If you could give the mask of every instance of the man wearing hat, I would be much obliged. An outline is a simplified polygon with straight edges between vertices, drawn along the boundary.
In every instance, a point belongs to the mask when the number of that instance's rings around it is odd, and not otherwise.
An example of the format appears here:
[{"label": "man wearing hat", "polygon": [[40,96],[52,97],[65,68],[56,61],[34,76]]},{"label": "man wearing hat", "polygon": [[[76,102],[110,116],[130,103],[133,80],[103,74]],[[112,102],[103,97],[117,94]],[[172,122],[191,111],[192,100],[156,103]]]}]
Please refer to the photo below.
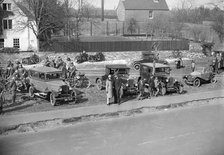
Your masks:
[{"label": "man wearing hat", "polygon": [[12,104],[14,104],[16,99],[16,91],[17,89],[16,80],[15,76],[13,76],[10,82],[10,85],[9,85],[11,89],[12,95]]},{"label": "man wearing hat", "polygon": [[121,96],[120,91],[121,93],[121,87],[122,85],[120,77],[119,77],[117,72],[115,72],[114,79],[114,93],[115,103],[116,103],[120,104],[121,102]]},{"label": "man wearing hat", "polygon": [[108,77],[106,81],[106,87],[107,101],[107,105],[110,105],[110,101],[113,96],[113,87],[112,76],[110,75],[108,75]]}]

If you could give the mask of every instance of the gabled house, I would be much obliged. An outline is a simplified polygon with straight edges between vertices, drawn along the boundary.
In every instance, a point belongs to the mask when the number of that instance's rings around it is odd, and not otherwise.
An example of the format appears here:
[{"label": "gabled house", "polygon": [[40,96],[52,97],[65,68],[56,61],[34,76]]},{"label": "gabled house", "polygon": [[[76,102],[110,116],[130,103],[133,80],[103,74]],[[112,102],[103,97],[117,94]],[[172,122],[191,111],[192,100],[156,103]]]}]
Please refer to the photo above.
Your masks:
[{"label": "gabled house", "polygon": [[117,16],[119,21],[126,21],[132,18],[133,18],[137,21],[147,21],[152,19],[157,15],[155,14],[160,14],[170,10],[169,9],[168,6],[165,0],[120,0],[117,9]]},{"label": "gabled house", "polygon": [[[13,15],[10,15],[2,19],[1,20],[3,21],[0,21],[2,26],[2,32],[0,35],[0,49],[3,48],[9,47],[10,48],[18,48],[20,51],[35,50],[37,49],[37,40],[32,30],[23,24],[23,25],[20,23],[27,23],[28,19],[28,17],[24,16],[25,12],[24,14],[22,10],[21,11],[15,3],[14,0],[1,0],[0,5],[1,9],[4,11],[9,11],[13,12]],[[20,14],[23,13],[23,15]]]}]

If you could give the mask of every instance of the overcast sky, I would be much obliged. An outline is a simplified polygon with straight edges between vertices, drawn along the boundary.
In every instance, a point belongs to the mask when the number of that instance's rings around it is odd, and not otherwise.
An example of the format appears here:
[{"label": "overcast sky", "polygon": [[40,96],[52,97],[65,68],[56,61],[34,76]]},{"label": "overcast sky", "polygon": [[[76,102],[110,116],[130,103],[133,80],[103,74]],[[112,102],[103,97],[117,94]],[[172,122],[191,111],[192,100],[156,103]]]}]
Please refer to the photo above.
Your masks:
[{"label": "overcast sky", "polygon": [[[116,8],[118,4],[119,0],[104,0],[105,2],[105,9],[116,9]],[[185,1],[186,1],[190,2],[189,1],[195,6],[206,5],[207,3],[217,1],[215,0],[185,0]],[[180,2],[183,1],[184,1],[184,0],[166,0],[167,3],[170,9],[180,6]],[[94,5],[97,7],[100,7],[101,5],[101,0],[87,0],[89,1]]]}]

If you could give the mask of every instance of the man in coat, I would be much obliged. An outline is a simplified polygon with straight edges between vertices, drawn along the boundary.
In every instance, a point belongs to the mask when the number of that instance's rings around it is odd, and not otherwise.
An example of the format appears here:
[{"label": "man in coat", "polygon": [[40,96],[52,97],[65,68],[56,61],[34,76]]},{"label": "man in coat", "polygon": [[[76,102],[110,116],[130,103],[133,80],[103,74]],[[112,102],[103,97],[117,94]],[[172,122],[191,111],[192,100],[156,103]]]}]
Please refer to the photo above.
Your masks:
[{"label": "man in coat", "polygon": [[112,76],[110,75],[108,75],[108,77],[106,81],[106,87],[107,101],[107,105],[110,105],[110,101],[113,97],[113,85]]},{"label": "man in coat", "polygon": [[115,98],[114,96],[115,100],[115,104],[116,103],[120,104],[121,102],[121,96],[120,92],[122,92],[120,90],[122,85],[120,77],[116,74],[118,73],[115,73],[114,80],[114,94]]},{"label": "man in coat", "polygon": [[13,76],[10,82],[10,86],[12,94],[12,104],[14,104],[16,99],[16,91],[17,89],[16,78]]}]

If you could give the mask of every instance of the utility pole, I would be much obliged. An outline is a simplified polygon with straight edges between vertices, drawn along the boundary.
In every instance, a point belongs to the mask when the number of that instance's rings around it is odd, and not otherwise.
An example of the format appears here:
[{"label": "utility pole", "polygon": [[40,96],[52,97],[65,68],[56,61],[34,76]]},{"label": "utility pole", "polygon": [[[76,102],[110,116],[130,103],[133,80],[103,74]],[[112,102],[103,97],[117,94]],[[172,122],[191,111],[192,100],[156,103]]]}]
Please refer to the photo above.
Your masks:
[{"label": "utility pole", "polygon": [[104,0],[101,0],[101,8],[102,10],[101,21],[104,21]]}]

